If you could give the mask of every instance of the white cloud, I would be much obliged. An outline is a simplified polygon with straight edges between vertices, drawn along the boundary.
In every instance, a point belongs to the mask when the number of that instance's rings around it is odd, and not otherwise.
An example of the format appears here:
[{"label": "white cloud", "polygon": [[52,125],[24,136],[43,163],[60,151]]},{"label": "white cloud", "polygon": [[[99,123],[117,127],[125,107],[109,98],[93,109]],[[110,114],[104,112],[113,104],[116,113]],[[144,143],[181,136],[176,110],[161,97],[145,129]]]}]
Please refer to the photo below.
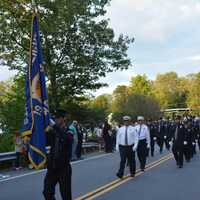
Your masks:
[{"label": "white cloud", "polygon": [[0,81],[4,81],[7,80],[12,77],[18,72],[14,70],[10,71],[12,70],[8,70],[8,68],[1,65],[0,66]]},{"label": "white cloud", "polygon": [[111,26],[119,33],[121,32],[126,33],[131,36],[135,36],[137,40],[141,40],[147,42],[154,42],[163,43],[170,39],[177,30],[182,28],[183,25],[188,25],[189,27],[195,22],[199,21],[200,13],[200,3],[194,0],[187,1],[185,0],[151,0],[111,0],[111,6],[108,11],[108,16],[111,20]]},{"label": "white cloud", "polygon": [[186,59],[190,60],[195,61],[200,61],[200,55],[196,55],[194,56],[189,57]]}]

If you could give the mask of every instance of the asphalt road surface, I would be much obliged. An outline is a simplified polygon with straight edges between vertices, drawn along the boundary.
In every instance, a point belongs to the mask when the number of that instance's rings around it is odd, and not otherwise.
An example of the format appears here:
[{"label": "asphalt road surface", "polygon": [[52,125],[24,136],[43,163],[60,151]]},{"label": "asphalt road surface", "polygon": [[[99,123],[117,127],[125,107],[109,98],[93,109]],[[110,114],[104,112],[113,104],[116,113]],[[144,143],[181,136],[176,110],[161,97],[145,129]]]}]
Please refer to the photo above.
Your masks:
[{"label": "asphalt road surface", "polygon": [[[173,159],[169,151],[162,154],[156,153],[155,157],[148,159],[148,167],[144,173],[138,171],[135,178],[126,177],[122,180],[118,180],[115,175],[119,166],[119,157],[118,153],[98,155],[87,158],[81,161],[75,162],[72,164],[73,172],[72,189],[73,187],[73,199],[80,200],[88,199],[107,200],[130,200],[134,199],[139,200],[179,200],[177,199],[186,200],[193,200],[200,199],[200,157],[199,152],[190,163],[185,163],[182,169],[177,168]],[[42,200],[43,181],[45,174],[45,169],[40,171],[22,172],[19,174],[11,173],[11,177],[6,179],[0,179],[0,200]],[[56,199],[61,200],[57,186]],[[129,171],[127,167],[126,174]]]}]

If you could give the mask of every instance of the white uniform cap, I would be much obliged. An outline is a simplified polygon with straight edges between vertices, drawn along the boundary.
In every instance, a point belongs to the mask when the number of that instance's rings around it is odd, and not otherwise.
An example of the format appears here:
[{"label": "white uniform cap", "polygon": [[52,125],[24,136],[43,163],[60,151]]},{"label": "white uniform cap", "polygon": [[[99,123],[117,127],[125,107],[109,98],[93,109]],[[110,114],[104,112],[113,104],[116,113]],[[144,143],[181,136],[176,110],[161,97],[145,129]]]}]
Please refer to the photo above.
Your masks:
[{"label": "white uniform cap", "polygon": [[196,121],[200,121],[200,118],[199,117],[195,117],[194,121],[195,120]]},{"label": "white uniform cap", "polygon": [[128,121],[132,119],[131,118],[130,116],[124,116],[123,119],[124,121]]},{"label": "white uniform cap", "polygon": [[138,122],[140,120],[144,120],[144,117],[142,116],[138,116],[137,118]]}]

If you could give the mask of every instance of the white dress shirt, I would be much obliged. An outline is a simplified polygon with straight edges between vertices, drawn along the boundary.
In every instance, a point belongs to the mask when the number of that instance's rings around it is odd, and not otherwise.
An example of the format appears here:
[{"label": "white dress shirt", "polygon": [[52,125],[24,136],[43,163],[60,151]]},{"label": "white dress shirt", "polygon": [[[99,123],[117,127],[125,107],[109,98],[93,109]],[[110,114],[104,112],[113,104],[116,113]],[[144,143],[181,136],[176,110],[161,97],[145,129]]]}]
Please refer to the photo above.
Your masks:
[{"label": "white dress shirt", "polygon": [[[139,140],[144,140],[145,138],[147,142],[147,146],[149,149],[150,145],[150,137],[149,128],[144,124],[139,125],[141,124],[137,124],[134,128],[136,133],[137,133]],[[141,125],[141,129],[140,127]]]},{"label": "white dress shirt", "polygon": [[118,129],[116,141],[116,150],[119,151],[119,145],[123,145],[124,146],[126,145],[125,143],[126,127],[127,129],[127,146],[128,144],[129,146],[134,144],[133,149],[135,151],[137,147],[138,143],[138,136],[133,126],[129,125],[130,126],[123,126]]}]

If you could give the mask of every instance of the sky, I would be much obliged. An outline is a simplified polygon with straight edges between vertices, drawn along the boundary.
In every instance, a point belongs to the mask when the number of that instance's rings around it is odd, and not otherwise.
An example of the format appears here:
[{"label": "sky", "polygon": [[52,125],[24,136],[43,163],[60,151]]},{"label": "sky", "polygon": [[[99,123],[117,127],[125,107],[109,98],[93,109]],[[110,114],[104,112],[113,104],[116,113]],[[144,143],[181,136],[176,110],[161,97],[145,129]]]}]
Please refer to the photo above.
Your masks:
[{"label": "sky", "polygon": [[[116,34],[116,37],[121,33],[135,38],[135,42],[130,47],[128,51],[128,55],[132,62],[132,66],[126,71],[121,71],[108,74],[107,76],[99,81],[108,83],[109,87],[102,88],[93,93],[95,95],[99,95],[103,93],[110,93],[115,89],[117,85],[128,84],[131,77],[140,74],[146,74],[148,78],[154,80],[157,74],[171,71],[175,71],[181,76],[192,73],[200,72],[200,4],[200,0],[122,0],[112,0],[107,9],[107,14],[105,17],[110,19],[110,25],[114,30]],[[12,76],[14,73],[4,68],[0,70],[0,80],[5,80]]]}]

